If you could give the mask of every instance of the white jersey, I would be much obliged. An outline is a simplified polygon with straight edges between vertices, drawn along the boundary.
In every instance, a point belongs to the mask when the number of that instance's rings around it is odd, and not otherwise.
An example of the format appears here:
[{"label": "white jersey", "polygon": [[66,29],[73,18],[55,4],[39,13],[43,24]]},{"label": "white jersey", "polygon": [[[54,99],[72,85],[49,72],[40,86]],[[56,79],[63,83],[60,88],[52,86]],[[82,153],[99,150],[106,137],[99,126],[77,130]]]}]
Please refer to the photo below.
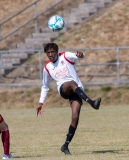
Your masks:
[{"label": "white jersey", "polygon": [[[49,60],[45,66],[44,65],[43,74],[43,79],[41,91],[39,103],[44,103],[45,100],[48,92],[49,91],[49,87],[50,79],[51,78],[55,80],[57,85],[57,89],[60,95],[60,88],[63,83],[73,80],[77,83],[79,87],[83,88],[83,86],[76,72],[75,65],[74,65],[76,60],[81,59],[83,59],[82,58],[78,58],[75,53],[67,52],[62,52],[58,54],[58,60],[54,63],[50,61]],[[86,57],[85,53],[84,55],[83,53],[83,57],[84,59]]]}]

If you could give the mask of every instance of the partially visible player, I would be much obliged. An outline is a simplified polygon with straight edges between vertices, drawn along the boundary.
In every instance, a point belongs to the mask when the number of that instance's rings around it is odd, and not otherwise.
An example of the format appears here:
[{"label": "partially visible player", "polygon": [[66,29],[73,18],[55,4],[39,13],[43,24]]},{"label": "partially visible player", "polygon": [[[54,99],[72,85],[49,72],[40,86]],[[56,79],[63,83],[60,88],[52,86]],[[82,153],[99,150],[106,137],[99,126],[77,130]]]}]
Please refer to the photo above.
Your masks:
[{"label": "partially visible player", "polygon": [[67,137],[65,143],[61,146],[61,151],[68,155],[70,155],[71,154],[68,148],[68,146],[72,139],[74,135],[78,125],[80,112],[82,104],[82,100],[83,100],[89,103],[94,109],[98,110],[100,106],[101,98],[99,98],[96,100],[92,100],[84,93],[84,89],[82,84],[76,72],[75,67],[74,65],[76,60],[85,58],[86,55],[84,53],[77,51],[77,53],[66,52],[58,53],[58,48],[57,44],[53,43],[49,43],[45,45],[44,50],[49,60],[48,63],[44,66],[43,75],[43,81],[40,98],[39,103],[39,104],[36,109],[37,109],[37,116],[39,113],[42,117],[43,113],[43,104],[46,98],[49,88],[50,78],[53,78],[56,82],[58,91],[61,96],[65,99],[69,99],[70,105],[72,109],[72,120],[68,130]]},{"label": "partially visible player", "polygon": [[13,158],[9,151],[10,147],[10,135],[8,126],[4,120],[1,114],[0,115],[0,130],[1,138],[3,146],[4,153],[2,157],[2,159],[12,159]]}]

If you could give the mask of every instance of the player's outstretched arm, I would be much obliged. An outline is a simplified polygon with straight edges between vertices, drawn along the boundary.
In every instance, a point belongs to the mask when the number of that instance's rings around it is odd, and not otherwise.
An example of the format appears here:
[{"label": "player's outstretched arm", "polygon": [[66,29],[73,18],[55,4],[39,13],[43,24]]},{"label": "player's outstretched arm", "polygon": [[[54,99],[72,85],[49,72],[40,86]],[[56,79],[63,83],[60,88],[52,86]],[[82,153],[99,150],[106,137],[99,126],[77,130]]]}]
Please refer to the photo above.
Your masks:
[{"label": "player's outstretched arm", "polygon": [[44,112],[43,103],[39,103],[37,107],[36,108],[37,114],[37,118],[39,114],[41,118],[42,118],[44,114],[42,113]]}]

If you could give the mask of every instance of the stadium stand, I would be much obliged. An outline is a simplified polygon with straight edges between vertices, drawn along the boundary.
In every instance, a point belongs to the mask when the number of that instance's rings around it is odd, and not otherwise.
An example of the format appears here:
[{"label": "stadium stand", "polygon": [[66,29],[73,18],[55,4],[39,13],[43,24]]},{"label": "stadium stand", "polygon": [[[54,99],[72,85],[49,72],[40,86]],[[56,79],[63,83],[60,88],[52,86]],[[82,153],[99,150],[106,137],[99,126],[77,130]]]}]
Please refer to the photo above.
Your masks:
[{"label": "stadium stand", "polygon": [[[0,74],[2,75],[6,73],[6,68],[6,67],[10,66],[10,69],[11,70],[12,70],[11,66],[13,66],[17,64],[19,65],[23,60],[27,60],[28,57],[28,53],[23,53],[17,54],[16,51],[19,50],[24,50],[28,49],[35,50],[41,49],[43,44],[50,42],[51,42],[58,37],[60,33],[64,33],[65,32],[70,28],[77,24],[81,23],[83,20],[84,19],[90,17],[90,15],[95,14],[102,8],[104,8],[108,3],[112,3],[113,0],[87,0],[83,2],[85,3],[78,4],[77,8],[71,8],[71,10],[67,13],[63,13],[62,17],[64,18],[65,22],[65,29],[64,29],[60,32],[55,32],[57,33],[52,32],[51,33],[49,28],[41,28],[39,29],[39,33],[32,33],[32,37],[30,38],[26,38],[23,43],[20,43],[16,45],[15,53],[13,53],[13,50],[9,50],[12,51],[5,54],[2,54],[1,63],[0,63],[4,68],[1,67],[0,70]],[[33,54],[34,52],[30,53],[29,54]],[[9,69],[9,68],[7,68],[8,71]]]}]

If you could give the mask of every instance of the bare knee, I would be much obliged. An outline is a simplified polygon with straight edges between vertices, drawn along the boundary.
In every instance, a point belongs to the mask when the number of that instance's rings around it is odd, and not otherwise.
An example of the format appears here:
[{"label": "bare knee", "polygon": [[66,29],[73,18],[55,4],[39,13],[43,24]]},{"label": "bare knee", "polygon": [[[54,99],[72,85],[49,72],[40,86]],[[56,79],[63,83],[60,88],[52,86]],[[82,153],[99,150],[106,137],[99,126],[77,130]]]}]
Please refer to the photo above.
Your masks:
[{"label": "bare knee", "polygon": [[2,131],[10,129],[9,128],[7,124],[6,124],[4,120],[1,124],[0,122],[0,130]]},{"label": "bare knee", "polygon": [[70,85],[73,91],[75,91],[75,90],[78,86],[78,85],[75,81],[71,80],[73,81],[70,81]]}]

